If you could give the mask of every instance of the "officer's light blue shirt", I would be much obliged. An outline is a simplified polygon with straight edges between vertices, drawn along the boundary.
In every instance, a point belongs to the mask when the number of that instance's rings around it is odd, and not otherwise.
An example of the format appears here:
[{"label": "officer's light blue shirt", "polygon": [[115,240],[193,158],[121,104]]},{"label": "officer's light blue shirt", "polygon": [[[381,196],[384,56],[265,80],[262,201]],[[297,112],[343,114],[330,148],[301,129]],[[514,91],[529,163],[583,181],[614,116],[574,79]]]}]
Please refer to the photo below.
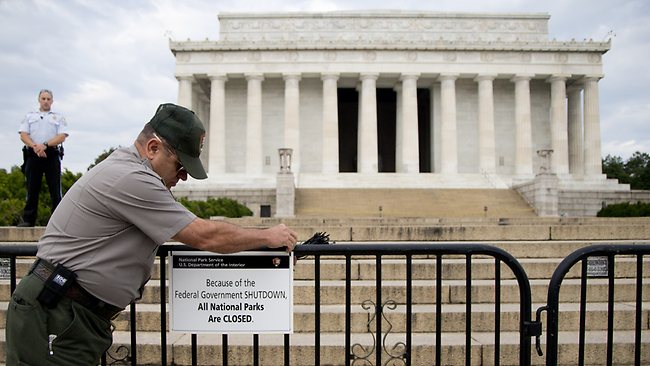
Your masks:
[{"label": "officer's light blue shirt", "polygon": [[68,137],[68,126],[65,117],[60,114],[51,111],[45,112],[38,111],[27,113],[25,117],[20,124],[19,132],[25,132],[29,134],[34,143],[42,143],[49,140],[55,136],[62,133],[66,134]]}]

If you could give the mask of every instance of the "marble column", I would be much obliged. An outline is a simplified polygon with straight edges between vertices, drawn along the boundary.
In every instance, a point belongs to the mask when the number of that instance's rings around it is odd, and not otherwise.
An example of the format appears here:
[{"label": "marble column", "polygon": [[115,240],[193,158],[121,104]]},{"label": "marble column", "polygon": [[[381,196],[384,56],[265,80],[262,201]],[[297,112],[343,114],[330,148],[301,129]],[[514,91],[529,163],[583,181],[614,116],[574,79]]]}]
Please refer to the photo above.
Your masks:
[{"label": "marble column", "polygon": [[515,84],[515,175],[522,177],[532,177],[533,173],[532,154],[532,133],[530,89],[530,81],[533,75],[516,75],[512,80]]},{"label": "marble column", "polygon": [[208,140],[209,156],[209,160],[208,172],[213,175],[222,174],[226,172],[226,130],[225,107],[225,84],[228,77],[224,74],[212,74],[208,76],[211,82],[209,124],[209,136]]},{"label": "marble column", "polygon": [[194,76],[192,75],[177,75],[176,77],[179,82],[178,98],[177,102],[179,106],[180,105],[185,107],[189,109],[193,109],[192,87]]},{"label": "marble column", "polygon": [[262,82],[265,77],[261,74],[246,74],[247,85],[247,89],[246,146],[246,173],[249,175],[260,175],[263,173],[262,134]]},{"label": "marble column", "polygon": [[404,139],[403,113],[402,108],[402,93],[403,89],[402,84],[396,84],[393,88],[396,94],[396,120],[395,143],[395,168],[397,173],[403,172],[406,170],[403,166],[403,151],[404,147],[402,146]]},{"label": "marble column", "polygon": [[493,81],[497,75],[486,75],[478,75],[475,79],[478,83],[479,107],[479,171],[491,174],[496,172],[496,146],[495,137]]},{"label": "marble column", "polygon": [[440,108],[437,107],[440,103],[440,84],[437,82],[433,82],[429,88],[430,93],[429,104],[431,107],[431,115],[429,120],[430,136],[428,143],[430,144],[430,149],[431,173],[440,173],[440,143],[439,145],[440,137]]},{"label": "marble column", "polygon": [[376,83],[379,74],[360,74],[361,81],[360,112],[360,116],[358,130],[358,139],[357,168],[360,173],[378,173],[378,151],[377,118]]},{"label": "marble column", "polygon": [[322,173],[339,173],[339,157],[338,124],[338,102],[337,83],[339,75],[334,73],[332,74],[323,74],[321,78],[323,85],[322,127]]},{"label": "marble column", "polygon": [[581,96],[582,89],[580,85],[572,85],[567,88],[568,114],[569,166],[569,172],[575,177],[582,177],[584,172],[583,151],[582,105]]},{"label": "marble column", "polygon": [[584,79],[584,170],[585,176],[600,176],[602,173],[601,148],[600,121],[599,100],[599,94],[598,81],[603,76],[589,76]]},{"label": "marble column", "polygon": [[197,105],[194,110],[196,114],[203,123],[204,124],[205,134],[202,148],[201,149],[200,159],[204,167],[204,168],[208,169],[210,164],[210,158],[209,153],[210,149],[210,145],[208,136],[212,135],[211,134],[210,117],[210,97],[206,94],[199,94],[194,97],[197,101]]},{"label": "marble column", "polygon": [[458,74],[441,74],[439,80],[441,83],[441,137],[440,141],[441,147],[441,156],[440,160],[441,164],[441,168],[440,172],[444,174],[456,174],[458,170],[457,141],[457,125],[456,102],[456,95],[455,84]]},{"label": "marble column", "polygon": [[285,74],[283,77],[285,82],[284,115],[284,141],[283,148],[292,148],[292,170],[296,173],[300,173],[300,114],[299,85],[301,77],[300,74]]},{"label": "marble column", "polygon": [[400,160],[396,160],[396,164],[397,172],[410,173],[419,173],[420,169],[419,164],[419,149],[417,91],[417,80],[420,74],[402,74],[401,78],[402,86],[400,96],[401,101],[400,106],[401,118],[396,119],[400,124],[400,141],[396,141],[396,148],[399,148],[400,152],[399,156]]},{"label": "marble column", "polygon": [[551,148],[553,152],[551,156],[551,171],[556,174],[561,175],[567,175],[569,172],[568,149],[568,135],[567,106],[566,81],[570,75],[552,75],[548,80],[551,84]]}]

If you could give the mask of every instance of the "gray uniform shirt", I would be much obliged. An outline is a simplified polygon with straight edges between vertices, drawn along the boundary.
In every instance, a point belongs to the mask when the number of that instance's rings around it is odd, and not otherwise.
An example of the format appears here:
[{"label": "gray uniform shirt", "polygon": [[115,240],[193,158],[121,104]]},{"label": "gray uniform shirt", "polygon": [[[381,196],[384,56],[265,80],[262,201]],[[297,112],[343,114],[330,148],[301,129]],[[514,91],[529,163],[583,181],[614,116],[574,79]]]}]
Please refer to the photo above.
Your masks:
[{"label": "gray uniform shirt", "polygon": [[194,220],[196,216],[175,200],[160,178],[152,169],[148,160],[140,158],[135,146],[115,150],[109,157],[81,177],[66,194],[52,216],[42,237],[39,242],[37,256],[56,264],[60,263],[76,273],[81,286],[101,300],[117,306],[124,307],[141,297],[141,292],[149,278],[158,247]]}]

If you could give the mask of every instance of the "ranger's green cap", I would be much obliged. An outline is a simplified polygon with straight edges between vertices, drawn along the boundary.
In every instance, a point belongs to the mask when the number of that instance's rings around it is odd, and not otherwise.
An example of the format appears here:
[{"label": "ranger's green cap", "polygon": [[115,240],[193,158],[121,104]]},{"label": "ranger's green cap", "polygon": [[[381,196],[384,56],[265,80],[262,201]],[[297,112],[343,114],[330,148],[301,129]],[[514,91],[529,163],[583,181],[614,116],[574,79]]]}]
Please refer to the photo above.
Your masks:
[{"label": "ranger's green cap", "polygon": [[189,175],[196,179],[206,179],[207,175],[199,157],[203,147],[205,136],[205,130],[202,123],[195,113],[187,108],[170,103],[166,103],[159,106],[155,114],[149,123],[157,134],[164,139],[174,150],[180,162],[187,171]]}]

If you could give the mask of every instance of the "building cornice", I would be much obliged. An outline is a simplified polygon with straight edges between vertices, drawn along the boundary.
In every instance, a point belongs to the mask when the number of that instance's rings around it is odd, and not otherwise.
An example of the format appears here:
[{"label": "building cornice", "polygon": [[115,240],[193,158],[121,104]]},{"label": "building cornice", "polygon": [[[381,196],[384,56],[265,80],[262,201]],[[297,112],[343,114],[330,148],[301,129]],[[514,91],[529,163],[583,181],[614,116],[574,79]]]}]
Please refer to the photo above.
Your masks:
[{"label": "building cornice", "polygon": [[404,42],[397,44],[388,44],[379,42],[371,43],[365,42],[361,43],[353,42],[348,43],[340,42],[270,42],[262,43],[254,42],[250,43],[207,41],[179,41],[169,40],[169,47],[174,54],[178,52],[242,51],[319,51],[342,50],[371,50],[394,51],[498,51],[521,52],[595,52],[605,54],[611,47],[611,39],[605,42],[589,41],[549,41],[541,42],[519,41],[452,41],[440,40],[432,42]]}]

